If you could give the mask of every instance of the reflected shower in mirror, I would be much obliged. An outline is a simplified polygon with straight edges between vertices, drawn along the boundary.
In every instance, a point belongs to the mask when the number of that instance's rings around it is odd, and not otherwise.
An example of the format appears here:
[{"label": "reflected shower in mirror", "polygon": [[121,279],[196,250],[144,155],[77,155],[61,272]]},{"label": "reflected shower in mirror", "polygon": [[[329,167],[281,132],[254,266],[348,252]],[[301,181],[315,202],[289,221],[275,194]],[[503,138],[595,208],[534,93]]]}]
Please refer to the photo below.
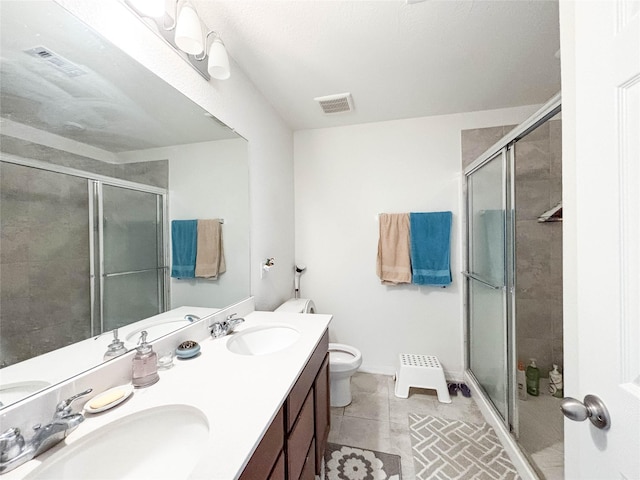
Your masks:
[{"label": "reflected shower in mirror", "polygon": [[[247,141],[52,1],[28,2],[7,0],[0,3],[2,62],[0,72],[0,362],[0,402],[6,406],[48,385],[57,383],[98,364],[112,339],[111,329],[124,327],[120,336],[133,336],[137,325],[167,324],[156,330],[165,334],[186,324],[182,319],[187,312],[202,317],[249,296],[249,202]],[[227,271],[214,280],[169,279],[170,248],[169,225],[172,219],[224,218],[223,237]],[[57,352],[69,352],[72,361],[38,362]],[[38,363],[39,379],[18,369]],[[182,306],[194,307],[158,317],[148,318]]]}]

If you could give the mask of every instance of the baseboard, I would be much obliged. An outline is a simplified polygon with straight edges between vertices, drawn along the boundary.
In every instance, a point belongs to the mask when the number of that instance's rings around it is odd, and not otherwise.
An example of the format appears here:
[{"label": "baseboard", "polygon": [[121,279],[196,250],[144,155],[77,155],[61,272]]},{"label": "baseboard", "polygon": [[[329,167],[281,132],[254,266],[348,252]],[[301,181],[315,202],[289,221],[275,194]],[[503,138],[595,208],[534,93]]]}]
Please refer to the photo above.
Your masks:
[{"label": "baseboard", "polygon": [[[388,366],[362,365],[358,370],[358,372],[381,375],[395,376],[396,372],[396,366]],[[444,369],[445,377],[448,382],[463,382],[465,378],[464,371],[451,371]]]},{"label": "baseboard", "polygon": [[465,372],[464,375],[465,381],[471,390],[474,398],[486,422],[492,426],[509,457],[523,480],[539,480],[539,477],[517,445],[515,440],[490,402],[485,396],[480,387],[472,376]]},{"label": "baseboard", "polygon": [[365,366],[361,366],[358,370],[358,372],[373,374],[381,375],[394,376],[396,368],[393,366],[376,366],[369,365]]}]

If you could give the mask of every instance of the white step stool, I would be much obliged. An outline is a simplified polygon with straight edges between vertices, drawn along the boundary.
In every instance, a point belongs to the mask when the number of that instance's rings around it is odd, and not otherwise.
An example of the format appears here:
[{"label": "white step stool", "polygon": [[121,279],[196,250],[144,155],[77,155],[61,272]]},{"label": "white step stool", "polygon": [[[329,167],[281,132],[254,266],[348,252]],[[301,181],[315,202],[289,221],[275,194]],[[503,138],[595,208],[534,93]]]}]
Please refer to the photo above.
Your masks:
[{"label": "white step stool", "polygon": [[451,399],[449,393],[443,370],[436,356],[408,354],[399,354],[399,368],[396,373],[395,396],[402,398],[408,398],[409,390],[410,387],[417,387],[437,390],[438,402],[445,403],[451,403]]}]

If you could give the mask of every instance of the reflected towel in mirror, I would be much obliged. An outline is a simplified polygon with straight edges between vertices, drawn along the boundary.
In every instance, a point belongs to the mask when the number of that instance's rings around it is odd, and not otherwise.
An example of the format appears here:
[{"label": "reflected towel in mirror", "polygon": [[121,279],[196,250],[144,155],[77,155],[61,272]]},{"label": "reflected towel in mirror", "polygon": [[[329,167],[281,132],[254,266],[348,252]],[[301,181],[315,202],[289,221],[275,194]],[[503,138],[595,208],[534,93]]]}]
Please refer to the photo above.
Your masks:
[{"label": "reflected towel in mirror", "polygon": [[226,272],[226,266],[223,245],[221,219],[202,219],[197,221],[197,249],[195,269],[195,277],[214,279],[220,274]]},{"label": "reflected towel in mirror", "polygon": [[173,220],[171,224],[172,264],[171,277],[176,278],[195,278],[195,272],[197,241],[197,220]]}]

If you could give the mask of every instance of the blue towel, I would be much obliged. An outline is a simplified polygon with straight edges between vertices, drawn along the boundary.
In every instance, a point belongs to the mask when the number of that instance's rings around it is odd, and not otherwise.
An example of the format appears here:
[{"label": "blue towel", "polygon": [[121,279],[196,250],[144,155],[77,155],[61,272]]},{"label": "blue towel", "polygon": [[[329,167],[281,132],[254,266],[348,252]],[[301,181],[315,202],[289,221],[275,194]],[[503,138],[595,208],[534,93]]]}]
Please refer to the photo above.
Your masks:
[{"label": "blue towel", "polygon": [[413,277],[412,283],[419,285],[429,285],[446,286],[450,284],[452,280],[450,266],[450,237],[452,217],[452,212],[434,212],[432,213],[410,213],[411,243],[411,256]]},{"label": "blue towel", "polygon": [[197,248],[197,220],[173,220],[171,223],[172,247],[172,264],[171,277],[178,278],[195,278],[195,268]]}]

